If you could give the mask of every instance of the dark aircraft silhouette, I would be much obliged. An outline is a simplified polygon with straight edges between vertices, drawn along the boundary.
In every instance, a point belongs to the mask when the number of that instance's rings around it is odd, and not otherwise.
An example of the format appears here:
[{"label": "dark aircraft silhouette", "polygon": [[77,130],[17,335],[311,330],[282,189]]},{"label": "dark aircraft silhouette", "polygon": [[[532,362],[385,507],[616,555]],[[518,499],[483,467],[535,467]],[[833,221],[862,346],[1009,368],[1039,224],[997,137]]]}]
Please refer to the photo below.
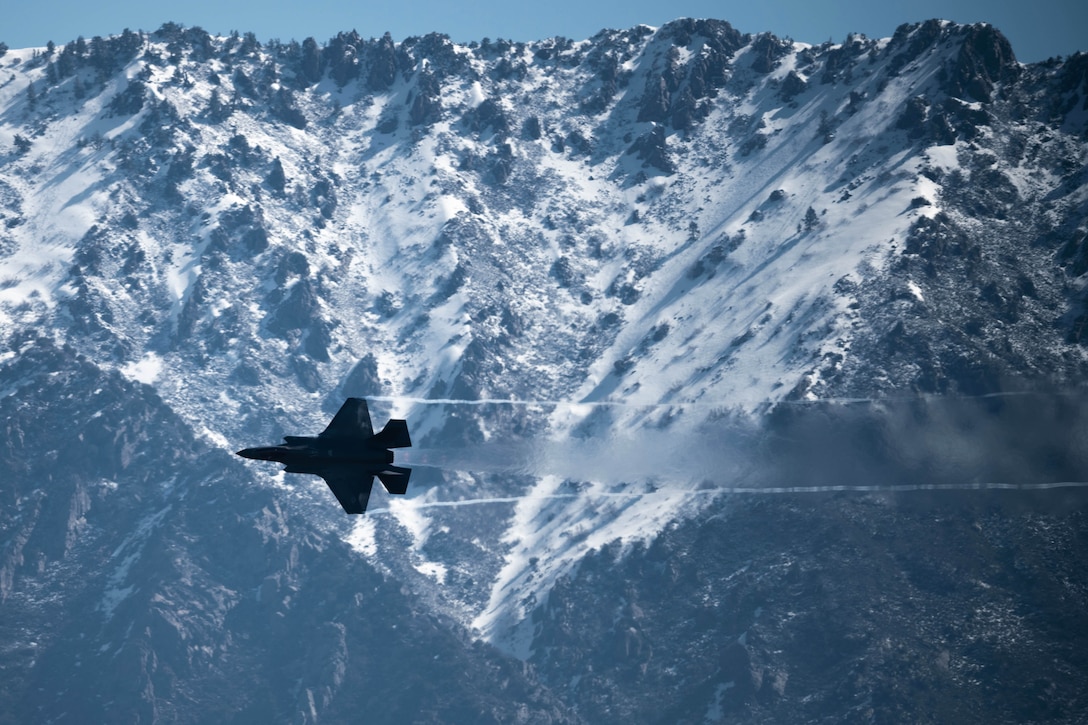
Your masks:
[{"label": "dark aircraft silhouette", "polygon": [[412,469],[391,465],[395,455],[388,449],[412,447],[405,419],[390,419],[381,432],[374,435],[366,401],[358,398],[348,398],[326,429],[317,437],[285,436],[285,445],[251,448],[238,451],[237,455],[252,459],[276,461],[285,465],[285,472],[314,474],[323,478],[336,496],[345,511],[350,514],[361,514],[365,512],[373,484],[373,477],[377,476],[390,494],[405,494]]}]

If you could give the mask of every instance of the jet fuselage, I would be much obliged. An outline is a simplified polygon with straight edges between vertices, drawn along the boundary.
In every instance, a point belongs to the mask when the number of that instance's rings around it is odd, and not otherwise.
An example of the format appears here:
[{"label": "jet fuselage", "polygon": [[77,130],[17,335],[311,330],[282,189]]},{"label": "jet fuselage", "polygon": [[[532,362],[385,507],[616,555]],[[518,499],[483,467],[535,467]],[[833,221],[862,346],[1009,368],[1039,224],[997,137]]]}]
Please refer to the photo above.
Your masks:
[{"label": "jet fuselage", "polygon": [[367,446],[356,441],[349,441],[342,443],[321,439],[317,437],[292,437],[285,438],[285,445],[250,448],[239,451],[238,455],[251,459],[275,461],[293,468],[308,465],[344,464],[365,466],[372,465],[377,470],[394,461],[394,454],[388,450]]}]

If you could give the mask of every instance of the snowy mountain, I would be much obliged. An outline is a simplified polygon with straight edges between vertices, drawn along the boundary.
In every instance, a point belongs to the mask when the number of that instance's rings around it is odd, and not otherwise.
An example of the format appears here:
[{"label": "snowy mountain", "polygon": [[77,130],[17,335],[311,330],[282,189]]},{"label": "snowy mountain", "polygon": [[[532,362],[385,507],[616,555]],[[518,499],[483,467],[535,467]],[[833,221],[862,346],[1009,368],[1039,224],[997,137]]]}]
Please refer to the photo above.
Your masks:
[{"label": "snowy mountain", "polygon": [[[377,722],[1072,721],[1088,713],[1083,692],[1087,530],[1078,486],[1088,470],[1082,382],[1088,373],[1088,55],[1023,66],[994,27],[933,21],[899,28],[893,38],[809,46],[707,20],[681,20],[570,41],[452,43],[444,36],[267,43],[177,26],[0,54],[0,408],[3,412],[0,507],[1,721],[343,721],[366,713]],[[399,456],[416,470],[405,499],[375,493],[366,517],[345,517],[322,482],[242,462],[231,451],[319,431],[347,395],[368,397],[376,423],[407,417],[417,447]]]}]

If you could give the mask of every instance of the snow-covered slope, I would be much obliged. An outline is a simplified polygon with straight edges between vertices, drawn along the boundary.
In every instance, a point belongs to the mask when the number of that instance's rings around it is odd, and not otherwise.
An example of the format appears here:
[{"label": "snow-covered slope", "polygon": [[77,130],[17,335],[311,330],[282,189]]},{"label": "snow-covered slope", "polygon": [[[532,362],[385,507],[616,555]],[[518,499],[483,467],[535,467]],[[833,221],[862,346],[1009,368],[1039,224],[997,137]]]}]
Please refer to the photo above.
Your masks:
[{"label": "snow-covered slope", "polygon": [[[206,449],[229,450],[321,428],[346,394],[368,396],[375,416],[408,417],[417,446],[404,457],[420,466],[404,501],[375,496],[365,519],[343,518],[322,483],[231,467],[230,486],[258,486],[300,522],[294,525],[406,587],[424,610],[524,661],[540,654],[540,612],[557,581],[575,575],[586,555],[618,540],[623,552],[721,504],[713,489],[743,484],[753,475],[743,453],[766,411],[813,401],[929,394],[982,395],[1034,383],[1077,384],[1088,370],[1085,342],[1087,64],[1083,55],[1027,68],[993,28],[929,21],[877,41],[858,36],[816,47],[739,33],[725,22],[682,20],[662,27],[603,32],[588,40],[456,45],[440,34],[394,42],[344,33],[326,43],[261,44],[250,35],[219,38],[175,25],[55,48],[8,51],[0,60],[0,337],[4,342],[0,388],[11,401],[30,394],[18,364],[31,350],[54,347],[159,398]],[[187,506],[182,487],[166,487],[162,504],[125,523],[102,583],[87,584],[99,619],[115,621],[136,585],[129,577],[164,512]],[[34,581],[19,523],[36,495],[23,492],[6,523],[5,597]],[[120,493],[109,480],[73,517],[89,522]],[[230,611],[246,598],[237,592],[216,605]]]}]

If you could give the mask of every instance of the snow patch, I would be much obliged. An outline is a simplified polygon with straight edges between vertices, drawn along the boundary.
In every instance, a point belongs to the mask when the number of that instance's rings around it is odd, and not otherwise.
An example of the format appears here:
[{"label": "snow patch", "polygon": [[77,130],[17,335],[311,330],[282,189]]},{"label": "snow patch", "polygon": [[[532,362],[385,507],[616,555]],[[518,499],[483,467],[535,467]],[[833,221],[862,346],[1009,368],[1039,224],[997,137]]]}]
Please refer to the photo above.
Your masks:
[{"label": "snow patch", "polygon": [[486,95],[479,81],[474,81],[469,88],[467,95],[467,102],[470,108],[474,108],[480,105],[486,99]]},{"label": "snow patch", "polygon": [[147,352],[140,360],[131,362],[121,367],[120,372],[130,380],[148,385],[153,385],[163,371],[164,365],[162,358],[154,352]]},{"label": "snow patch", "polygon": [[415,569],[421,573],[433,579],[439,584],[444,584],[447,573],[447,567],[439,562],[429,561],[425,561],[415,565]]},{"label": "snow patch", "polygon": [[223,449],[230,449],[230,441],[222,434],[205,426],[200,429],[200,434],[215,447]]},{"label": "snow patch", "polygon": [[458,214],[469,211],[467,205],[459,198],[447,195],[444,195],[437,200],[437,210],[438,212],[437,221],[443,224],[457,216]]},{"label": "snow patch", "polygon": [[364,517],[359,518],[355,521],[349,534],[345,537],[345,541],[352,549],[369,558],[375,556],[378,550],[376,536],[375,523],[373,518]]},{"label": "snow patch", "polygon": [[724,718],[725,713],[722,707],[722,698],[727,691],[735,686],[735,682],[731,681],[717,685],[711,701],[708,706],[704,722],[711,723],[721,722]]},{"label": "snow patch", "polygon": [[432,521],[417,507],[413,505],[411,501],[403,498],[394,497],[389,500],[389,508],[397,522],[407,530],[412,537],[413,548],[417,550],[425,544],[429,535],[429,531]]}]

